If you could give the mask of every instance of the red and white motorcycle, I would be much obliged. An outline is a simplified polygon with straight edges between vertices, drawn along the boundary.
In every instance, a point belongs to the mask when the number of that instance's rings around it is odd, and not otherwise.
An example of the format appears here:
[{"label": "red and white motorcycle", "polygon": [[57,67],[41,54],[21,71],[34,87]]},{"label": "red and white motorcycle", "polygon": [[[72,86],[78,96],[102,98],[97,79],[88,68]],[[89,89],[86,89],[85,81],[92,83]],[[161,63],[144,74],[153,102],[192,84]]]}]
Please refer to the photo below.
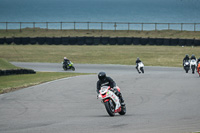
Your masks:
[{"label": "red and white motorcycle", "polygon": [[[100,92],[98,96],[98,98],[100,98],[102,103],[104,104],[107,111],[110,116],[114,116],[116,114],[114,113],[119,113],[121,115],[125,115],[126,111],[126,107],[125,105],[121,106],[120,100],[118,96],[113,92],[111,87],[109,86],[105,86],[101,87],[101,88],[99,92]],[[117,88],[117,89],[120,93],[120,88],[118,87]]]}]

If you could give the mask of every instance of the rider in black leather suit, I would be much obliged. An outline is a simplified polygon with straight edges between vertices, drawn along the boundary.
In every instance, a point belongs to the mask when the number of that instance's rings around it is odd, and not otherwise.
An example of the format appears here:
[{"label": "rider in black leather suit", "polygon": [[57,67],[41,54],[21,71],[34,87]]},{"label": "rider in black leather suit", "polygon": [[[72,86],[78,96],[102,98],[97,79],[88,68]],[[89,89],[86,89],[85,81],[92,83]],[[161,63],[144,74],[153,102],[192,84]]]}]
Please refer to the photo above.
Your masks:
[{"label": "rider in black leather suit", "polygon": [[98,75],[99,80],[97,82],[97,94],[99,94],[99,90],[100,90],[102,86],[110,86],[113,90],[113,91],[119,98],[121,102],[121,105],[125,105],[124,102],[124,100],[122,96],[121,92],[118,91],[116,87],[116,84],[112,78],[108,77],[107,77],[105,72],[100,72]]}]

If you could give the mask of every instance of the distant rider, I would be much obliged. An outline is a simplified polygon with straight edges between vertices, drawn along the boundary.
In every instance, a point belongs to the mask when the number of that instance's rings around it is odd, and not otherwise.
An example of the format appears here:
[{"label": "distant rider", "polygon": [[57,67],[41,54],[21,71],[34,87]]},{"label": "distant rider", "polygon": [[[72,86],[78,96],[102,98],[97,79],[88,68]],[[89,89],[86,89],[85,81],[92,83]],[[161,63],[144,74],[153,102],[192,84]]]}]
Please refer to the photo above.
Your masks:
[{"label": "distant rider", "polygon": [[97,82],[97,94],[99,94],[99,92],[102,86],[110,86],[115,94],[118,96],[121,102],[122,107],[124,104],[125,106],[124,100],[122,96],[121,92],[118,91],[116,85],[116,84],[112,78],[111,77],[107,77],[105,72],[99,72],[98,77],[99,80]]},{"label": "distant rider", "polygon": [[141,73],[138,69],[138,65],[141,61],[142,62],[139,57],[137,57],[136,62],[136,68],[139,74],[140,73]]},{"label": "distant rider", "polygon": [[64,57],[63,64],[68,66],[70,64],[70,60],[68,59],[66,58],[68,57]]},{"label": "distant rider", "polygon": [[197,66],[200,62],[200,58],[198,58],[197,62]]},{"label": "distant rider", "polygon": [[196,58],[194,54],[193,53],[190,59],[190,60],[194,59],[196,62]]},{"label": "distant rider", "polygon": [[183,67],[184,65],[185,62],[190,60],[189,55],[187,53],[183,60]]}]

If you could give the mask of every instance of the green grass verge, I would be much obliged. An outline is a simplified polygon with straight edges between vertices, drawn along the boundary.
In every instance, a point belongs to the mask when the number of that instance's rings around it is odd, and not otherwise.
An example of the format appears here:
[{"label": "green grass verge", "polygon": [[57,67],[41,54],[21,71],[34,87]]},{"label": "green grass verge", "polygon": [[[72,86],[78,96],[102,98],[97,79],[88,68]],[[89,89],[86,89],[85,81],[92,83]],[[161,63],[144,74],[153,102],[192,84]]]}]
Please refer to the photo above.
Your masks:
[{"label": "green grass verge", "polygon": [[4,76],[0,76],[0,94],[2,93],[6,93],[12,91],[22,88],[24,88],[30,86],[39,84],[50,81],[62,78],[70,77],[80,75],[86,75],[88,74],[72,73],[54,72],[37,72],[36,74],[32,74],[14,75]]},{"label": "green grass verge", "polygon": [[10,64],[7,60],[3,59],[0,58],[0,70],[13,69],[18,69],[20,67],[16,67],[15,65]]},{"label": "green grass verge", "polygon": [[[88,74],[74,73],[64,72],[66,73],[60,72],[38,72],[35,74],[28,74],[14,75],[4,76],[0,76],[0,94],[16,90],[22,88],[24,88],[30,86],[35,85],[46,82],[62,78],[70,77],[75,76],[82,75],[86,75]],[[7,60],[3,59],[0,58],[0,70],[18,69],[20,69],[20,68],[13,65],[8,62]]]},{"label": "green grass verge", "polygon": [[30,28],[26,28],[21,31],[19,30],[7,30],[9,31],[4,30],[0,30],[0,37],[43,37],[56,37],[79,36],[79,37],[84,36],[88,36],[101,37],[99,36],[108,37],[141,37],[160,38],[184,38],[191,39],[195,38],[196,39],[200,39],[200,31],[183,31],[169,30],[165,30],[153,31],[155,30],[149,31],[141,31],[129,30],[131,31],[121,30],[114,31],[112,30],[102,30],[104,31],[98,30],[55,30],[49,30],[37,28],[34,29]]},{"label": "green grass verge", "polygon": [[189,47],[171,46],[158,46],[126,45],[121,45],[123,46],[115,45],[114,46],[108,45],[103,45],[91,46],[83,45],[85,46],[71,45],[0,45],[0,57],[9,60],[7,61],[26,62],[42,62],[59,63],[63,61],[64,56],[68,57],[73,63],[104,64],[116,64],[131,65],[135,65],[135,61],[137,57],[140,57],[143,62],[144,62],[145,66],[163,66],[178,67],[182,67],[182,61],[185,55],[188,54],[190,55],[195,54],[198,59],[200,55],[199,53],[200,47]]}]

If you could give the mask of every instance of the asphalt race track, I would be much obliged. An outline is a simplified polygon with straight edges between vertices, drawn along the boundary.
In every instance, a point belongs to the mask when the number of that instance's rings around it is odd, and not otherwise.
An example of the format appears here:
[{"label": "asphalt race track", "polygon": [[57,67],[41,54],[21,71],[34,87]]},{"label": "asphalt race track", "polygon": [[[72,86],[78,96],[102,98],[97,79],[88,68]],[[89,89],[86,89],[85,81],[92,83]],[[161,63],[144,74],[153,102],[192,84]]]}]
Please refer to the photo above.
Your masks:
[{"label": "asphalt race track", "polygon": [[[152,67],[145,67],[145,74],[138,74],[134,67],[135,66],[117,65],[101,65],[75,64],[76,70],[75,72],[90,73],[97,73],[103,70],[116,81],[117,84],[121,89],[127,108],[127,114],[123,116],[118,115],[111,117],[108,115],[103,104],[96,97],[96,90],[97,74],[72,77],[58,80],[30,87],[9,93],[0,95],[0,133],[95,133],[100,133],[104,132],[115,133],[188,133],[200,131],[200,86],[199,88],[200,78],[197,74],[192,74],[190,70],[187,75],[182,68]],[[62,70],[61,64],[57,63],[23,63],[11,62],[16,65],[27,68],[31,68],[37,71],[46,71],[67,72]]]}]

